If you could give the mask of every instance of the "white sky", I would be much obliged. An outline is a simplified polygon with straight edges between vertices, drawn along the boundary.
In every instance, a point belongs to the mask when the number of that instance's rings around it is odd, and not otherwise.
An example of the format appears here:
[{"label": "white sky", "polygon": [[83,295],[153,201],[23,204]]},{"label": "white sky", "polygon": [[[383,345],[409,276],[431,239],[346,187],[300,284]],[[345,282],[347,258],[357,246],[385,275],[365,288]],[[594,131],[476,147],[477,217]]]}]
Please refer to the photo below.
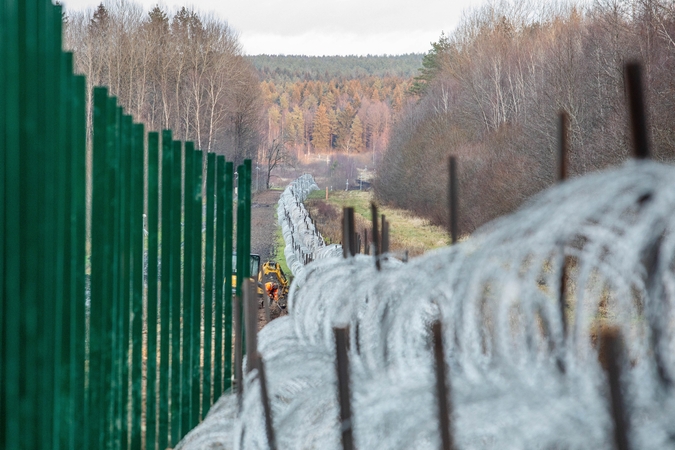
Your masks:
[{"label": "white sky", "polygon": [[[245,52],[252,55],[263,54],[349,55],[421,53],[429,51],[431,41],[437,41],[442,31],[451,31],[457,24],[464,10],[482,4],[484,0],[258,0],[165,0],[158,3],[172,12],[183,5],[205,13],[213,12],[238,32]],[[94,9],[102,0],[61,0],[68,10]],[[159,0],[133,0],[148,10],[157,4]]]}]

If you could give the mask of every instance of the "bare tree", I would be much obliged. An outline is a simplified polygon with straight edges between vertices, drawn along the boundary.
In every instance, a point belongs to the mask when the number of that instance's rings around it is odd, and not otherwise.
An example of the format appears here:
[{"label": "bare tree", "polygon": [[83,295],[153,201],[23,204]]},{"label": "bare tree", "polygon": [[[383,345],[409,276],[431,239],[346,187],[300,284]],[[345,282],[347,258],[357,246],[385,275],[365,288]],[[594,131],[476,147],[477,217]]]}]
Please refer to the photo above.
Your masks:
[{"label": "bare tree", "polygon": [[267,145],[264,150],[264,162],[266,166],[266,174],[265,181],[266,189],[270,189],[270,182],[273,170],[283,163],[288,161],[289,157],[288,151],[282,138],[275,138],[269,143]]}]

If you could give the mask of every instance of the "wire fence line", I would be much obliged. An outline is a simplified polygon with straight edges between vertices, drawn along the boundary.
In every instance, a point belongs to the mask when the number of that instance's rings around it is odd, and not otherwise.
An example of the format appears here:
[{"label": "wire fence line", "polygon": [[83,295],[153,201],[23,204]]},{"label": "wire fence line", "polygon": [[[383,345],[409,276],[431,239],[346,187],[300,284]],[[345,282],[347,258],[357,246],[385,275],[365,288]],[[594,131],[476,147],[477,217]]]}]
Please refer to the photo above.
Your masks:
[{"label": "wire fence line", "polygon": [[[234,223],[234,167],[221,156],[196,150],[193,143],[174,140],[171,131],[148,132],[120,107],[104,86],[93,90],[93,131],[87,136],[85,78],[73,73],[73,54],[61,51],[62,8],[46,0],[2,0],[0,7],[0,58],[0,171],[2,175],[0,213],[0,293],[2,297],[0,312],[0,445],[3,449],[50,448],[164,449],[175,446],[185,434],[202,420],[215,400],[232,386],[232,290]],[[248,273],[250,238],[251,162],[238,166],[237,227],[237,265],[241,267],[236,290]],[[91,240],[86,239],[86,190],[91,189]],[[91,141],[91,185],[86,184],[87,140]]]}]

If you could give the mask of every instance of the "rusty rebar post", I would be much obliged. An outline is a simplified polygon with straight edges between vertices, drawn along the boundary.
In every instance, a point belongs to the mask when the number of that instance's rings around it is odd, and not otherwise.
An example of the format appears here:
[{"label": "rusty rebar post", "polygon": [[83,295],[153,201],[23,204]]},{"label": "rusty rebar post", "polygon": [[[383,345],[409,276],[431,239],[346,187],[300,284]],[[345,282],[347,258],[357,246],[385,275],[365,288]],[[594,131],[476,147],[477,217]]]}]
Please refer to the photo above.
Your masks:
[{"label": "rusty rebar post", "polygon": [[271,314],[270,309],[271,305],[271,301],[267,292],[267,290],[265,284],[263,283],[261,287],[263,292],[263,303],[265,318],[266,323],[269,323],[271,320]]},{"label": "rusty rebar post", "polygon": [[234,354],[234,384],[238,399],[239,408],[242,404],[243,384],[243,375],[242,360],[243,362],[242,345],[241,341],[242,339],[241,308],[241,302],[239,296],[235,295],[232,302],[233,324],[234,340],[233,338]]},{"label": "rusty rebar post", "polygon": [[564,110],[559,113],[558,130],[558,150],[557,181],[561,182],[567,179],[568,173],[568,161],[567,161],[569,150],[569,114]]},{"label": "rusty rebar post", "polygon": [[453,437],[451,431],[452,427],[451,416],[451,406],[449,401],[450,395],[450,388],[447,378],[447,368],[444,355],[444,348],[442,336],[442,326],[440,321],[435,321],[432,326],[434,350],[434,355],[436,382],[436,391],[438,402],[439,426],[441,437],[441,450],[450,450],[454,449]]},{"label": "rusty rebar post", "polygon": [[371,205],[372,234],[372,243],[374,247],[374,252],[375,264],[378,271],[381,269],[379,254],[380,255],[379,231],[378,228],[378,214],[377,207],[374,202]]},{"label": "rusty rebar post", "polygon": [[251,355],[251,358],[255,359],[255,365],[258,371],[261,393],[261,399],[263,406],[266,433],[268,444],[270,450],[276,450],[276,443],[272,415],[267,387],[266,373],[264,364],[261,353],[256,352],[255,356]]},{"label": "rusty rebar post", "polygon": [[449,181],[448,190],[449,212],[449,219],[448,223],[451,239],[451,243],[454,244],[457,242],[458,228],[458,193],[457,170],[457,162],[455,156],[449,156]]},{"label": "rusty rebar post", "polygon": [[245,326],[246,352],[247,357],[246,374],[250,373],[256,367],[257,341],[257,321],[258,317],[257,312],[256,285],[249,277],[243,281],[242,288]]},{"label": "rusty rebar post", "polygon": [[343,207],[342,228],[342,237],[343,257],[346,258],[349,256],[351,248],[350,238],[351,234],[349,226],[349,207]]},{"label": "rusty rebar post", "polygon": [[348,352],[349,342],[349,327],[342,328],[333,328],[336,346],[336,366],[338,382],[338,397],[340,405],[340,425],[343,450],[353,450],[354,448],[352,429],[350,385]]},{"label": "rusty rebar post", "polygon": [[624,361],[624,355],[623,342],[619,328],[614,327],[603,330],[600,336],[600,345],[599,358],[602,365],[607,373],[609,385],[611,414],[614,426],[614,434],[615,446],[617,450],[628,450],[631,448],[629,438],[629,418],[622,389],[622,373]]},{"label": "rusty rebar post", "polygon": [[642,78],[642,72],[640,64],[636,62],[626,63],[625,70],[625,77],[629,106],[631,127],[633,146],[633,154],[636,159],[646,159],[650,158],[650,154],[648,138],[647,125]]},{"label": "rusty rebar post", "polygon": [[356,255],[357,251],[358,239],[355,227],[355,219],[354,208],[350,207],[348,210],[348,221],[349,233],[350,237],[349,242],[350,254],[352,257]]},{"label": "rusty rebar post", "polygon": [[[569,114],[564,110],[559,113],[558,130],[558,164],[557,181],[562,182],[567,179],[568,173],[569,135]],[[562,260],[560,276],[559,297],[559,306],[562,330],[563,334],[563,341],[566,341],[567,337],[566,297],[567,295],[566,290],[568,275],[568,261],[565,255],[564,244],[561,244],[561,248]],[[558,365],[564,372],[564,364],[561,358],[558,361]]]},{"label": "rusty rebar post", "polygon": [[382,230],[381,243],[382,249],[381,254],[389,253],[389,224],[386,220],[386,216],[383,214],[381,217],[381,224]]},{"label": "rusty rebar post", "polygon": [[568,259],[564,253],[564,245],[561,246],[562,258],[559,292],[559,307],[563,336],[563,340],[566,341],[568,332],[568,327],[566,314],[567,304],[566,300],[567,296],[568,267]]}]

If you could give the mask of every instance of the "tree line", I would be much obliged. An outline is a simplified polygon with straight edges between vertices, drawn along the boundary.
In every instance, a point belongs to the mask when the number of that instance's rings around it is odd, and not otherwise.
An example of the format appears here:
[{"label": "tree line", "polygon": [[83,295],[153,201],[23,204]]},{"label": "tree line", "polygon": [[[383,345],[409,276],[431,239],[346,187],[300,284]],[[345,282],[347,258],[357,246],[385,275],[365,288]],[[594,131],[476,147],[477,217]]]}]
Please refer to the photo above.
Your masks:
[{"label": "tree line", "polygon": [[293,82],[305,80],[324,81],[341,78],[390,77],[411,78],[415,76],[423,58],[423,54],[406,54],[404,55],[332,56],[277,55],[253,55],[247,57],[261,74],[262,78],[267,80],[271,79],[277,82]]},{"label": "tree line", "polygon": [[140,5],[127,0],[103,2],[93,12],[73,12],[65,15],[65,46],[74,52],[76,70],[86,75],[89,93],[96,84],[108,86],[112,95],[117,96],[120,104],[151,130],[173,129],[175,139],[195,141],[197,148],[222,154],[237,164],[247,158],[255,159],[264,134],[264,111],[258,76],[255,69],[244,56],[236,34],[225,22],[184,7],[173,13],[158,5],[146,14]]},{"label": "tree line", "polygon": [[447,156],[453,154],[459,158],[460,232],[468,233],[487,221],[513,210],[530,196],[553,184],[556,163],[557,115],[563,109],[570,116],[570,140],[569,171],[574,176],[616,165],[628,157],[630,150],[623,73],[624,62],[636,59],[643,64],[653,155],[658,160],[673,160],[675,156],[675,88],[672,75],[675,71],[675,3],[671,0],[597,0],[592,5],[554,4],[543,6],[521,0],[487,5],[467,14],[455,32],[440,37],[425,56],[419,74],[408,90],[417,100],[407,106],[394,127],[385,156],[380,164],[375,189],[381,201],[409,209],[438,223],[447,221]]},{"label": "tree line", "polygon": [[383,78],[371,76],[363,78],[339,78],[326,81],[312,81],[278,82],[262,80],[261,87],[267,112],[267,142],[283,142],[289,150],[294,149],[299,153],[338,152],[349,154],[364,152],[381,152],[385,148],[394,114],[402,109],[410,81],[399,77]]}]

